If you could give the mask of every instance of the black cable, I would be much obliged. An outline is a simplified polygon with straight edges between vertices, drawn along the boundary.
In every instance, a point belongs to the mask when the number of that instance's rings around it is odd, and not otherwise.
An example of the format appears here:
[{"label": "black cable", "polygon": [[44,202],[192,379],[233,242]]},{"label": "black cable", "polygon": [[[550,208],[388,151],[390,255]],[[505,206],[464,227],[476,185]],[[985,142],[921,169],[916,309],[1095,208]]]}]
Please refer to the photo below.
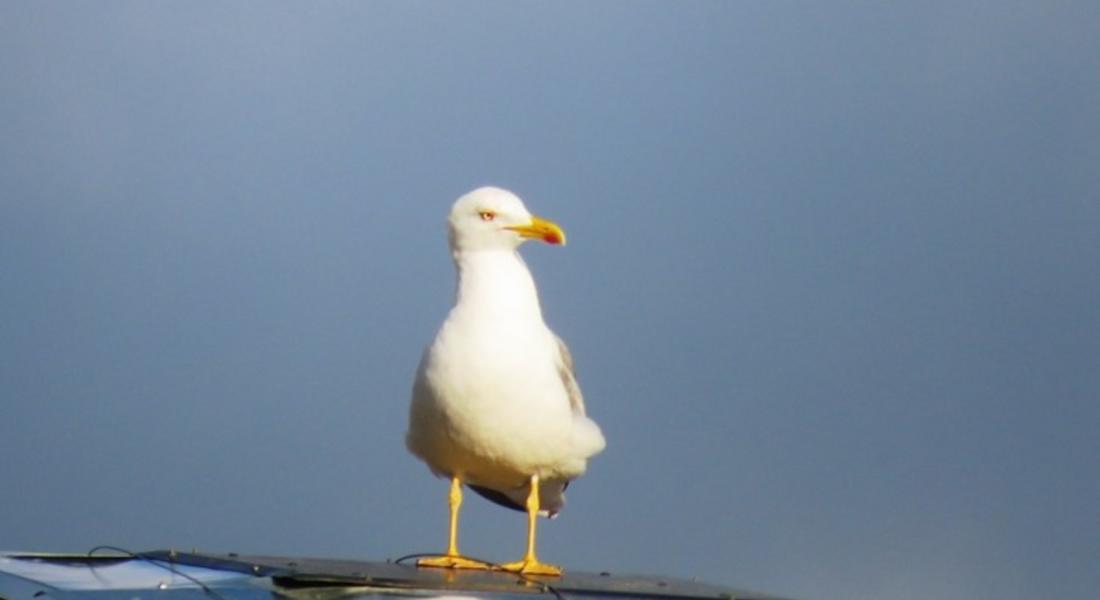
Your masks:
[{"label": "black cable", "polygon": [[140,553],[136,553],[119,547],[107,545],[99,545],[89,550],[87,554],[91,558],[98,550],[109,550],[120,553],[134,559],[141,560],[153,565],[167,570],[172,573],[190,581],[200,587],[204,593],[218,600],[228,600],[198,579],[179,570],[174,567],[173,563],[167,562],[162,559],[151,557]]},{"label": "black cable", "polygon": [[[411,559],[430,558],[444,558],[451,555],[436,553],[417,553],[403,556],[391,561],[396,564],[401,564],[406,561]],[[502,565],[490,561],[464,555],[459,555],[457,558],[479,563],[487,567],[487,570],[496,571],[502,571],[504,570]]]},{"label": "black cable", "polygon": [[[566,600],[565,596],[551,584],[535,579],[522,573],[506,570],[501,564],[473,557],[462,555],[457,557],[479,563],[486,566],[488,571],[512,574],[525,583],[538,587],[541,592],[553,594],[557,600]],[[416,553],[403,556],[393,560],[393,564],[401,564],[405,561],[412,559],[427,558],[442,558],[450,555],[435,553]]]}]

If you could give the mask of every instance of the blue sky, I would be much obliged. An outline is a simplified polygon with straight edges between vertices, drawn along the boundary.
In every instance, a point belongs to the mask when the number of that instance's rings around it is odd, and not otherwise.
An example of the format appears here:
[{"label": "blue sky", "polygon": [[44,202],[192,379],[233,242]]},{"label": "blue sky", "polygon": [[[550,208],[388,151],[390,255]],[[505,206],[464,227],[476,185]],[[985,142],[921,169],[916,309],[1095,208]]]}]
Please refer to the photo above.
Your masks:
[{"label": "blue sky", "polygon": [[[108,3],[7,2],[0,5],[0,350],[1,549],[83,551],[97,544],[381,559],[444,547],[446,486],[403,450],[408,393],[416,362],[453,300],[443,220],[455,197],[484,183],[508,187],[569,232],[567,248],[525,246],[550,324],[571,344],[591,415],[601,423],[610,444],[573,487],[563,516],[541,528],[540,555],[574,569],[663,573],[814,599],[1087,597],[1100,588],[1100,403],[1100,37],[1096,3],[934,2],[915,5],[704,2],[428,3]],[[462,549],[497,561],[517,558],[523,547],[523,517],[472,498],[463,508]]]}]

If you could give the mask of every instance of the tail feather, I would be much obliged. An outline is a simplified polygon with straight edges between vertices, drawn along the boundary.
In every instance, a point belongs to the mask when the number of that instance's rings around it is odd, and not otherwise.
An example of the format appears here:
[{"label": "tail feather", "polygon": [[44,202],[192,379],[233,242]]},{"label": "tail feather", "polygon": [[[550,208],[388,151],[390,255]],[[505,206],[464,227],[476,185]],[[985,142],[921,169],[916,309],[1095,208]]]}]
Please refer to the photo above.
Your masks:
[{"label": "tail feather", "polygon": [[493,489],[477,485],[466,483],[467,486],[479,495],[493,503],[503,507],[522,512],[526,512],[526,507],[522,504],[517,502],[506,494]]},{"label": "tail feather", "polygon": [[[474,484],[465,483],[465,485],[484,498],[497,505],[521,512],[526,512],[526,497],[528,492],[526,486],[515,489],[513,495],[491,488]],[[569,485],[569,481],[547,482],[541,486],[541,501],[542,509],[538,514],[552,518],[560,511],[564,504],[563,490]]]}]

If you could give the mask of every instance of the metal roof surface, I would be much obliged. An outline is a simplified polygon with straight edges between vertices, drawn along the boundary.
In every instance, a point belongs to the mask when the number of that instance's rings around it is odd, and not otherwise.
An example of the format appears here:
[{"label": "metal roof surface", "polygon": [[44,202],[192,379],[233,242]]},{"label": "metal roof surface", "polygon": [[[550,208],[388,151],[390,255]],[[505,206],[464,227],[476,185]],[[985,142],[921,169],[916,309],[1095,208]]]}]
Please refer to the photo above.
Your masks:
[{"label": "metal roof surface", "polygon": [[500,571],[461,570],[418,568],[407,562],[387,562],[166,551],[156,551],[131,554],[101,555],[28,554],[12,553],[0,554],[0,597],[4,600],[142,600],[156,596],[156,600],[203,598],[207,600],[268,600],[291,598],[297,600],[326,600],[373,596],[473,598],[525,598],[542,595],[559,598],[582,597],[606,597],[681,600],[778,600],[772,596],[684,580],[649,576],[628,576],[570,571],[560,577],[528,577]]}]

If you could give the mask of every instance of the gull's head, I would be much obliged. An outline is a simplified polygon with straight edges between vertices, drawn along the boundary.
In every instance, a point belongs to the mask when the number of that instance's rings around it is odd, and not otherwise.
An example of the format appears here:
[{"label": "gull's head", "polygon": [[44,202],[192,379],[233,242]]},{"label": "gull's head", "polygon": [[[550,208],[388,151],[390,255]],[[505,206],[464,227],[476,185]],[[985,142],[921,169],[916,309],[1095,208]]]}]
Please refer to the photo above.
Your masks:
[{"label": "gull's head", "polygon": [[493,187],[483,187],[472,191],[459,198],[454,204],[448,220],[452,250],[456,252],[497,249],[513,250],[528,239],[538,239],[551,244],[565,244],[565,234],[556,223],[532,215],[516,195],[506,190]]}]

